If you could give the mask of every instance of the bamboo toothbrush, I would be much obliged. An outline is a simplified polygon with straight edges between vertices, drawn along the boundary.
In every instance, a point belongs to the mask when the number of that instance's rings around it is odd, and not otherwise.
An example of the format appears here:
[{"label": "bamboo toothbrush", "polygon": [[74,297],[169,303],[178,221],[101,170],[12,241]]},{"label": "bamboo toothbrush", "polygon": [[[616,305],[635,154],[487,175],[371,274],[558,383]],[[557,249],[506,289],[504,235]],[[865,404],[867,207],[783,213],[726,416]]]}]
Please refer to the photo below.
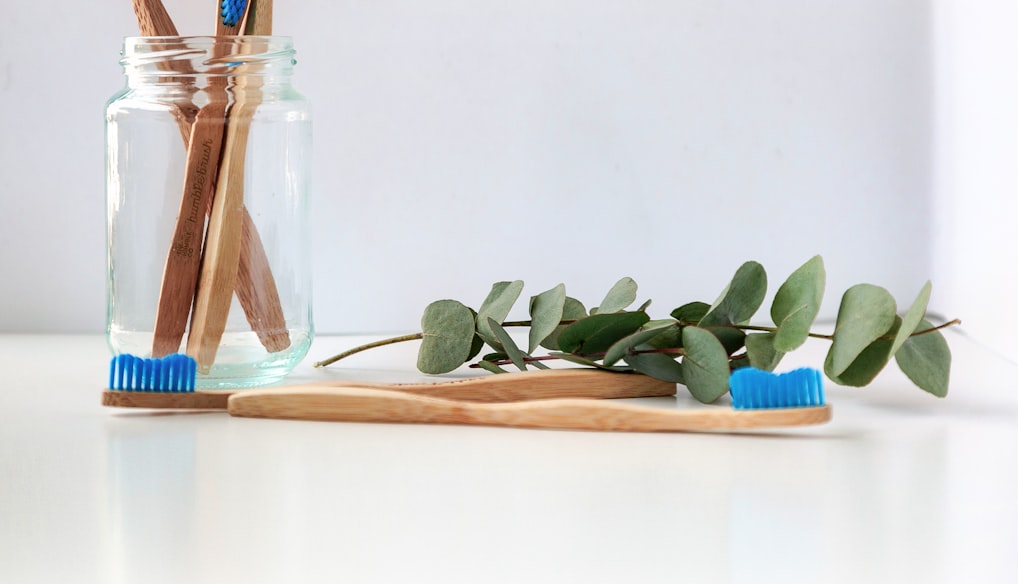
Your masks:
[{"label": "bamboo toothbrush", "polygon": [[[455,400],[494,402],[570,397],[580,397],[604,399],[617,398],[670,396],[675,394],[676,385],[642,375],[609,372],[590,369],[560,369],[495,375],[432,383],[404,384],[381,384],[351,381],[340,381],[294,386],[290,388],[366,388],[397,391]],[[196,364],[192,358],[178,354],[159,359],[143,359],[129,355],[119,355],[111,360],[109,388],[103,392],[102,405],[118,407],[169,409],[226,409],[228,398],[232,395],[255,390],[194,390]]]},{"label": "bamboo toothbrush", "polygon": [[[212,75],[206,90],[208,103],[199,110],[192,124],[185,168],[184,191],[171,245],[165,264],[155,325],[152,356],[159,357],[176,352],[180,347],[195,292],[202,253],[205,214],[213,193],[223,141],[228,103],[227,80],[220,75]],[[236,21],[224,22],[217,2],[216,37],[235,35],[244,31],[249,3]],[[213,58],[224,57],[225,49],[217,46]]]},{"label": "bamboo toothbrush", "polygon": [[[201,272],[195,296],[186,352],[196,358],[199,372],[207,373],[213,364],[226,324],[233,292],[235,288],[243,249],[244,162],[247,138],[254,109],[260,100],[259,83],[246,77],[242,72],[235,77],[232,89],[233,101],[230,112],[220,168],[201,261]],[[232,3],[242,5],[245,19],[255,0],[242,0]],[[229,0],[221,0],[223,19],[227,22]]]},{"label": "bamboo toothbrush", "polygon": [[[263,246],[252,218],[245,207],[243,214],[243,243],[237,280],[236,293],[248,321],[268,352],[278,352],[290,346],[290,340],[275,281]],[[179,36],[177,28],[160,0],[132,0],[140,34],[144,36]],[[249,14],[245,35],[270,35],[272,31],[272,0],[259,0],[257,8],[253,6]],[[186,148],[190,139],[191,127],[196,112],[179,109],[175,113]]]},{"label": "bamboo toothbrush", "polygon": [[[751,391],[756,398],[752,403],[740,402],[736,394],[732,395],[734,408],[715,407],[680,410],[650,407],[580,398],[555,399],[501,403],[473,403],[390,390],[347,387],[340,388],[317,385],[300,387],[259,389],[232,395],[227,401],[227,410],[232,416],[298,420],[482,425],[529,428],[648,432],[701,432],[743,430],[820,424],[831,420],[831,408],[823,403],[819,372],[812,370],[797,370],[777,384],[778,390],[762,386]],[[788,402],[809,404],[804,406],[788,406]]]}]

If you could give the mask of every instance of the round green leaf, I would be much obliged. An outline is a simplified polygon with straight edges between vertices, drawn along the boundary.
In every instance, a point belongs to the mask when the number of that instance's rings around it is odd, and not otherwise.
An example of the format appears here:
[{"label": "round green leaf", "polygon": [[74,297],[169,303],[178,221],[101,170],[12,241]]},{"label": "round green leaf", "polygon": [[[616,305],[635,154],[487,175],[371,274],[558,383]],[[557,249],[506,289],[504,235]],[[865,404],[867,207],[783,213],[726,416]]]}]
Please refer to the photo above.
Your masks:
[{"label": "round green leaf", "polygon": [[560,284],[555,287],[532,297],[530,304],[531,325],[530,327],[528,352],[532,352],[550,335],[555,331],[563,317],[566,296],[564,284]]},{"label": "round green leaf", "polygon": [[744,324],[755,314],[761,305],[766,294],[767,284],[766,274],[762,265],[756,262],[751,261],[743,264],[737,271],[730,283],[700,321],[701,326],[705,325]]},{"label": "round green leaf", "polygon": [[892,338],[901,323],[901,318],[896,316],[895,323],[885,336],[880,337],[865,348],[847,368],[839,373],[835,373],[832,366],[832,358],[830,352],[825,362],[824,369],[826,374],[838,384],[855,387],[862,387],[868,385],[883,369],[890,360],[893,342]]},{"label": "round green leaf", "polygon": [[671,312],[670,316],[684,324],[690,324],[695,325],[700,322],[710,309],[710,305],[703,302],[690,302],[675,309]]},{"label": "round green leaf", "polygon": [[771,307],[771,318],[778,328],[774,341],[774,348],[781,352],[789,352],[801,346],[806,340],[815,319],[819,312],[824,293],[826,276],[822,258],[815,256],[792,273],[777,291]]},{"label": "round green leaf", "polygon": [[682,366],[673,356],[661,353],[633,353],[625,356],[625,361],[638,372],[660,380],[676,383],[685,383]]},{"label": "round green leaf", "polygon": [[[575,321],[584,318],[588,315],[585,306],[577,299],[567,296],[563,306],[562,321]],[[553,351],[559,350],[558,341],[558,336],[569,324],[559,324],[552,333],[546,336],[541,342],[541,346]]]},{"label": "round green leaf", "polygon": [[686,385],[693,397],[704,403],[714,402],[728,391],[729,361],[727,353],[719,340],[708,331],[698,327],[686,326],[682,333],[685,356],[682,361],[682,371]]},{"label": "round green leaf", "polygon": [[833,378],[838,377],[858,358],[860,354],[876,340],[887,333],[896,321],[896,304],[892,296],[883,288],[868,284],[858,284],[848,289],[843,295],[838,314],[832,343],[828,355],[829,367],[825,365],[826,373]]},{"label": "round green leaf", "polygon": [[[945,338],[938,330],[910,336],[895,354],[896,363],[908,378],[920,388],[938,397],[945,397],[948,392],[951,362],[951,353]],[[933,328],[932,324],[924,319],[919,323],[923,330]]]},{"label": "round green leaf", "polygon": [[614,284],[595,311],[599,314],[604,314],[618,312],[623,310],[630,306],[636,300],[637,290],[637,284],[632,278],[624,277]]},{"label": "round green leaf", "polygon": [[659,321],[654,326],[644,327],[638,331],[621,339],[608,348],[603,359],[604,364],[608,366],[612,365],[621,359],[638,346],[649,343],[656,337],[672,330],[678,330],[675,321],[669,320],[663,322]]},{"label": "round green leaf", "polygon": [[474,318],[471,310],[456,300],[440,300],[427,305],[421,320],[422,330],[422,342],[418,354],[417,366],[420,371],[430,374],[438,374],[450,372],[467,361],[474,335]]},{"label": "round green leaf", "polygon": [[775,333],[755,333],[746,336],[745,343],[748,359],[751,366],[768,371],[773,371],[784,355],[784,353],[775,349]]},{"label": "round green leaf", "polygon": [[896,335],[891,350],[893,356],[917,329],[925,316],[928,304],[931,294],[931,283],[927,281],[903,318],[903,322]]},{"label": "round green leaf", "polygon": [[510,282],[498,282],[493,285],[488,295],[477,312],[477,333],[486,342],[493,347],[498,347],[498,342],[488,324],[488,318],[492,319],[499,323],[503,322],[522,291],[524,285],[522,281],[518,280]]},{"label": "round green leaf", "polygon": [[635,332],[649,320],[649,316],[642,312],[618,312],[614,313],[597,314],[581,319],[566,327],[558,336],[558,343],[561,350],[568,353],[588,354],[605,352],[610,346],[626,336]]}]

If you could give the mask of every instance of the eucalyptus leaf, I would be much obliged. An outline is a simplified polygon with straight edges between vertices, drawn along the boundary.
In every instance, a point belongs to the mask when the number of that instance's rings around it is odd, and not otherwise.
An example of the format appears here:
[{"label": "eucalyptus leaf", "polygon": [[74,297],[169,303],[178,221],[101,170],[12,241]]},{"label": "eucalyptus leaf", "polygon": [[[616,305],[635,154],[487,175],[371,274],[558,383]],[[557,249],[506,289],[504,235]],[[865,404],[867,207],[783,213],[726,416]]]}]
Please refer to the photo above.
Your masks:
[{"label": "eucalyptus leaf", "polygon": [[706,303],[697,301],[685,304],[673,310],[670,315],[683,324],[690,324],[697,326],[710,309],[710,305]]},{"label": "eucalyptus leaf", "polygon": [[686,385],[693,397],[704,403],[714,402],[728,391],[729,361],[727,353],[719,340],[707,330],[698,327],[686,326],[682,332],[685,355],[682,361],[682,370]]},{"label": "eucalyptus leaf", "polygon": [[767,279],[765,271],[762,265],[753,261],[742,264],[729,284],[710,308],[707,313],[700,321],[700,326],[710,325],[739,324],[745,324],[757,311],[763,302],[767,288]]},{"label": "eucalyptus leaf", "polygon": [[637,290],[637,284],[632,278],[624,277],[615,283],[597,308],[597,314],[603,314],[612,313],[621,311],[627,308],[636,300]]},{"label": "eucalyptus leaf", "polygon": [[890,360],[893,341],[891,335],[895,334],[901,323],[901,318],[896,316],[896,322],[889,331],[889,335],[880,337],[865,348],[848,367],[839,373],[835,373],[832,366],[832,357],[830,353],[825,361],[824,369],[827,376],[840,385],[859,387],[867,385],[880,373]]},{"label": "eucalyptus leaf", "polygon": [[525,358],[526,357],[516,344],[507,331],[497,322],[493,319],[489,318],[487,323],[490,329],[514,365],[521,371],[526,371],[527,369]]},{"label": "eucalyptus leaf", "polygon": [[635,371],[660,380],[676,383],[685,383],[682,365],[671,356],[661,353],[634,353],[625,355],[625,360]]},{"label": "eucalyptus leaf", "polygon": [[[911,381],[923,390],[937,397],[947,397],[951,364],[951,353],[945,338],[939,331],[930,331],[909,337],[895,354],[895,358],[899,367]],[[923,330],[934,328],[930,322],[924,319],[919,323]]]},{"label": "eucalyptus leaf", "polygon": [[614,313],[595,314],[579,320],[565,328],[558,336],[558,343],[562,352],[588,354],[605,352],[613,344],[622,338],[636,331],[649,320],[649,316],[642,312],[618,312]]},{"label": "eucalyptus leaf", "polygon": [[768,371],[773,371],[784,355],[784,352],[778,351],[775,347],[775,333],[754,333],[746,336],[745,343],[749,364],[756,368]]},{"label": "eucalyptus leaf", "polygon": [[592,359],[569,353],[557,352],[551,352],[549,355],[562,360],[584,366],[611,371],[622,372],[632,371],[632,367],[612,366],[606,366]]},{"label": "eucalyptus leaf", "polygon": [[524,285],[522,281],[518,280],[510,282],[498,282],[493,285],[488,295],[477,312],[477,334],[486,342],[493,347],[498,348],[498,342],[488,324],[488,319],[492,319],[498,323],[503,322],[522,291]]},{"label": "eucalyptus leaf", "polygon": [[[484,340],[478,335],[476,333],[473,335],[471,347],[468,355],[466,361],[469,361],[475,358],[483,348],[485,344]],[[476,324],[477,312],[471,308],[469,309],[471,314]]]},{"label": "eucalyptus leaf", "polygon": [[771,306],[771,318],[778,328],[773,344],[776,351],[789,352],[801,346],[807,339],[811,328],[820,309],[824,293],[826,277],[822,257],[814,256],[791,274],[787,280],[779,287]]},{"label": "eucalyptus leaf", "polygon": [[730,326],[704,326],[702,327],[712,333],[722,344],[728,355],[733,355],[744,347],[745,343],[746,334],[743,330]]},{"label": "eucalyptus leaf", "polygon": [[480,360],[476,365],[480,368],[495,374],[508,373],[508,372],[500,367],[495,363],[483,360]]},{"label": "eucalyptus leaf", "polygon": [[925,316],[927,307],[931,296],[931,282],[927,281],[916,298],[913,303],[903,317],[903,321],[895,337],[891,350],[893,356],[901,348],[911,335],[915,332]]},{"label": "eucalyptus leaf", "polygon": [[858,284],[848,289],[843,295],[838,314],[833,339],[825,366],[825,371],[829,377],[836,378],[848,368],[864,350],[880,337],[886,334],[894,324],[896,319],[896,304],[892,296],[883,288],[868,284]]},{"label": "eucalyptus leaf", "polygon": [[470,352],[474,334],[474,318],[471,310],[456,300],[440,300],[427,305],[421,320],[422,330],[422,341],[418,354],[417,366],[420,371],[430,374],[438,374],[450,372],[466,362]]},{"label": "eucalyptus leaf", "polygon": [[[563,306],[562,321],[575,321],[587,317],[588,313],[583,303],[574,298],[567,296]],[[559,324],[551,334],[546,336],[541,342],[541,346],[553,351],[559,350],[558,341],[558,336],[569,324]]]},{"label": "eucalyptus leaf", "polygon": [[678,329],[673,321],[668,320],[651,326],[645,326],[636,332],[621,339],[608,348],[602,360],[605,365],[609,366],[614,364],[625,356],[636,347],[650,342],[653,338],[666,332],[670,329]]},{"label": "eucalyptus leaf", "polygon": [[537,295],[532,298],[530,304],[531,325],[530,327],[528,352],[532,352],[550,335],[554,332],[562,320],[566,298],[565,284],[559,284],[553,288]]}]

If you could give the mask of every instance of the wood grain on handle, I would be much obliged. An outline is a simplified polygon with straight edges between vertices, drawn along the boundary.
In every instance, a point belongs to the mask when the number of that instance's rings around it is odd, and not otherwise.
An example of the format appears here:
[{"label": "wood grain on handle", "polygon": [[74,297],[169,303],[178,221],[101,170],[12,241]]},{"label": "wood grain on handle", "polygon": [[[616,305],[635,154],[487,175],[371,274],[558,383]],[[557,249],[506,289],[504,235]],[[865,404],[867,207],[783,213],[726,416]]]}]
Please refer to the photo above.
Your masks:
[{"label": "wood grain on handle", "polygon": [[[357,387],[369,389],[382,389],[440,398],[480,402],[501,402],[571,397],[603,399],[673,396],[677,385],[639,374],[615,373],[590,369],[559,369],[492,375],[431,383],[399,384],[386,384],[351,381],[335,381],[312,384],[317,387]],[[222,408],[226,407],[226,397],[233,393],[242,393],[248,390],[204,392],[200,390],[192,394],[179,394],[163,392],[134,392],[107,390],[103,396],[103,404],[108,406],[182,409],[210,407],[204,395],[210,394],[222,400]],[[195,395],[194,403],[203,405],[189,406],[187,395]]]},{"label": "wood grain on handle", "polygon": [[171,244],[164,267],[154,331],[152,357],[158,358],[178,351],[186,328],[194,296],[201,263],[206,211],[212,198],[219,158],[223,143],[224,122],[227,105],[225,87],[214,76],[207,91],[210,102],[200,109],[192,125],[186,160],[184,189]]},{"label": "wood grain on handle", "polygon": [[262,390],[233,394],[228,401],[228,411],[232,416],[301,420],[482,425],[536,428],[647,432],[682,432],[744,430],[818,424],[828,421],[831,415],[830,406],[742,411],[719,407],[684,410],[663,409],[579,398],[572,398],[491,404],[462,402],[387,390],[346,387],[305,386]]}]

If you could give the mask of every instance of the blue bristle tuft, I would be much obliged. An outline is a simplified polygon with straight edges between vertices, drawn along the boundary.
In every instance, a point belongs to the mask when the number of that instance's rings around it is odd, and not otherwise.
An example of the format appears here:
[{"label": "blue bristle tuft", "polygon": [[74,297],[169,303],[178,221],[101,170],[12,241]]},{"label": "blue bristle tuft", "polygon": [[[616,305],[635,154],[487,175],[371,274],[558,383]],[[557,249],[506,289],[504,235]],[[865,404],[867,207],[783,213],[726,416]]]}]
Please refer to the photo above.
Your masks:
[{"label": "blue bristle tuft", "polygon": [[128,354],[114,356],[110,362],[109,389],[121,391],[188,392],[195,391],[197,371],[197,363],[192,357],[181,354],[172,354],[161,358],[146,359]]},{"label": "blue bristle tuft", "polygon": [[730,377],[730,389],[732,404],[735,409],[757,409],[780,408],[811,407],[824,405],[824,399],[822,375],[818,370],[810,368],[800,368],[780,375],[752,367],[746,367],[735,370]]},{"label": "blue bristle tuft", "polygon": [[221,0],[221,11],[222,21],[224,25],[229,27],[236,26],[242,17],[248,0]]}]

